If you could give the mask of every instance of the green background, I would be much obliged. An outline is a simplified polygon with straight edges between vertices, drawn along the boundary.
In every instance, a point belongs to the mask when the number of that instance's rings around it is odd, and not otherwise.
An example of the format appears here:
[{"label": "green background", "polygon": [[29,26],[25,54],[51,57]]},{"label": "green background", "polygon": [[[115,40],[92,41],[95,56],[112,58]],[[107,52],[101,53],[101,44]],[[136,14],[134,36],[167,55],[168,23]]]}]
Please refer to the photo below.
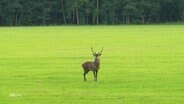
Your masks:
[{"label": "green background", "polygon": [[[131,25],[133,26],[83,26],[39,27],[8,27],[0,28],[0,104],[65,104],[103,104],[144,104],[184,104],[184,25],[153,25],[137,26]],[[94,82],[92,72],[88,73],[87,78],[87,82],[83,82],[83,71],[81,64],[86,61],[95,60],[90,49],[91,45],[95,51],[100,51],[103,46],[104,48],[101,59],[101,68],[99,72],[98,82]]]}]

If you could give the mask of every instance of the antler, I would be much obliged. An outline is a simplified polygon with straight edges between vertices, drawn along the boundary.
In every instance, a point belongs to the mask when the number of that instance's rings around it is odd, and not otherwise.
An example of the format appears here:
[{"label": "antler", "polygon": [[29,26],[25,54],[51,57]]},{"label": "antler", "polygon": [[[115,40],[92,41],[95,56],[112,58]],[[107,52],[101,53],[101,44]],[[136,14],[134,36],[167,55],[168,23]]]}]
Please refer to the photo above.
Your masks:
[{"label": "antler", "polygon": [[96,54],[96,51],[95,53],[92,47],[91,46],[91,51]]},{"label": "antler", "polygon": [[103,49],[102,47],[102,50],[98,53],[102,53]]}]

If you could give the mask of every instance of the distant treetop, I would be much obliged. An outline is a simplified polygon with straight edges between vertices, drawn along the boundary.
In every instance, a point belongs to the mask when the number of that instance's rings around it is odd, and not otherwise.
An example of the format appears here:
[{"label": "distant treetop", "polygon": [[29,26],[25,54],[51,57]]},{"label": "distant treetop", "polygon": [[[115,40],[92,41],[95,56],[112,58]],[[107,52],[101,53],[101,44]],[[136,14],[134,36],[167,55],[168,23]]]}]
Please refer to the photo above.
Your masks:
[{"label": "distant treetop", "polygon": [[38,25],[70,25],[74,24],[87,25],[110,24],[144,24],[155,23],[176,22],[180,22],[184,21],[184,0],[0,0],[0,26],[15,26]]}]

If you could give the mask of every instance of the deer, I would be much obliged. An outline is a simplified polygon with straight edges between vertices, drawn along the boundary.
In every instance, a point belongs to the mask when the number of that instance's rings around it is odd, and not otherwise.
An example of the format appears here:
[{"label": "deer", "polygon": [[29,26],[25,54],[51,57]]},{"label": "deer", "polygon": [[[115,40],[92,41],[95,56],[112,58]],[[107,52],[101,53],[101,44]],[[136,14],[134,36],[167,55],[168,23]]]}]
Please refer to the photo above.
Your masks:
[{"label": "deer", "polygon": [[96,53],[91,46],[91,49],[92,53],[95,58],[95,60],[93,61],[87,61],[82,64],[83,69],[84,71],[83,75],[84,77],[84,81],[86,81],[86,75],[89,71],[93,71],[94,77],[94,81],[97,81],[97,78],[98,72],[100,68],[100,56],[102,55],[103,47],[102,50],[100,52]]}]

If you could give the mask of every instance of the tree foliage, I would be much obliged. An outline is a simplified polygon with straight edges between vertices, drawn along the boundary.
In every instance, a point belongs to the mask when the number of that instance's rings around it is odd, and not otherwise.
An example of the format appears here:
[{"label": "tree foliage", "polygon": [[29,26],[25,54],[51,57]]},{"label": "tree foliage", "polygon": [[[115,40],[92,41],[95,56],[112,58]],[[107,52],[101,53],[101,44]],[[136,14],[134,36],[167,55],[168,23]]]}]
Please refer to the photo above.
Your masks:
[{"label": "tree foliage", "polygon": [[89,25],[104,24],[137,24],[154,23],[177,22],[184,21],[184,0],[0,0],[0,26],[6,26],[29,25],[54,25],[77,24],[85,24]]}]

